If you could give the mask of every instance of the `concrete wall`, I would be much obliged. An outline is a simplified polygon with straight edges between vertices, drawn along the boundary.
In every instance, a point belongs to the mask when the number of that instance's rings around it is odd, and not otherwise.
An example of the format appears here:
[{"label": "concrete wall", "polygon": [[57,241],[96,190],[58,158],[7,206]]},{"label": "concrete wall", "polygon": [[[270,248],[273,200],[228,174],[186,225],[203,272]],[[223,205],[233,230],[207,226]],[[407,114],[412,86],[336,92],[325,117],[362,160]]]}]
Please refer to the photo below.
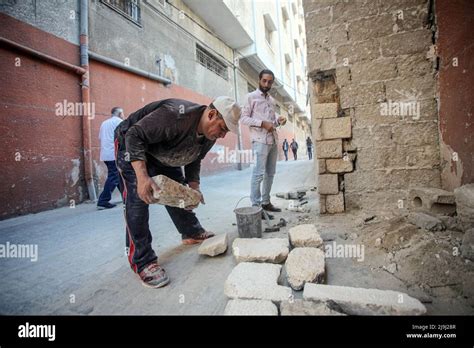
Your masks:
[{"label": "concrete wall", "polygon": [[[314,103],[325,103],[324,91],[318,90],[316,80],[321,72],[335,77],[333,101],[339,104],[339,117],[351,117],[352,131],[348,139],[352,139],[356,157],[353,172],[339,174],[339,185],[344,191],[346,208],[381,209],[397,210],[400,206],[406,209],[408,188],[416,186],[441,187],[438,130],[437,94],[435,74],[436,70],[432,32],[429,20],[431,11],[428,0],[371,1],[304,0],[306,27],[309,73],[314,79],[312,98]],[[401,107],[402,103],[413,103],[413,111],[403,116],[396,112],[396,104]],[[313,120],[315,132],[320,124]],[[384,115],[384,106],[391,110]]]},{"label": "concrete wall", "polygon": [[440,129],[441,175],[443,189],[451,190],[462,185],[474,182],[474,124],[473,120],[474,110],[474,87],[472,81],[474,81],[474,48],[472,44],[474,40],[474,2],[467,0],[436,0],[436,9],[438,32],[438,51],[440,59],[439,82],[440,107],[439,111]]}]

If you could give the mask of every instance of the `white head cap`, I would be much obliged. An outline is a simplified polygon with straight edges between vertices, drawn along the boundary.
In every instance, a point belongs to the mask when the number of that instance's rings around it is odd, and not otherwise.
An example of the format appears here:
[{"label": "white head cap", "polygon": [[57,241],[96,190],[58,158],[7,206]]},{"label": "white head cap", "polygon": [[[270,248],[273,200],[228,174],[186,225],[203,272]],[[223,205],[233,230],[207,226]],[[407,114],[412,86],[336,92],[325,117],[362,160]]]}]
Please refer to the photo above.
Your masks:
[{"label": "white head cap", "polygon": [[228,129],[232,132],[238,134],[238,124],[240,117],[241,113],[241,109],[239,105],[235,101],[235,100],[229,97],[225,96],[220,96],[215,99],[212,103],[218,111],[222,116]]}]

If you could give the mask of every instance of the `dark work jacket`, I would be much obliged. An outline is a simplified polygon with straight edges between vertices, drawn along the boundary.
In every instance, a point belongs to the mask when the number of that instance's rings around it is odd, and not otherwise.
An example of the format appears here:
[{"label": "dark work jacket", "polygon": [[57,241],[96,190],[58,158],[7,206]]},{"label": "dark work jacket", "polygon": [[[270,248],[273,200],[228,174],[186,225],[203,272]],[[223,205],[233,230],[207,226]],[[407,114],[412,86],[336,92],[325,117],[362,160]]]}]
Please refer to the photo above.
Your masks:
[{"label": "dark work jacket", "polygon": [[125,149],[131,162],[139,160],[147,161],[147,157],[151,156],[165,166],[174,167],[184,167],[186,180],[199,182],[201,161],[216,142],[208,139],[203,136],[198,136],[197,128],[206,106],[179,99],[165,99],[147,105],[133,113],[116,128],[115,136],[119,143],[119,149]]}]

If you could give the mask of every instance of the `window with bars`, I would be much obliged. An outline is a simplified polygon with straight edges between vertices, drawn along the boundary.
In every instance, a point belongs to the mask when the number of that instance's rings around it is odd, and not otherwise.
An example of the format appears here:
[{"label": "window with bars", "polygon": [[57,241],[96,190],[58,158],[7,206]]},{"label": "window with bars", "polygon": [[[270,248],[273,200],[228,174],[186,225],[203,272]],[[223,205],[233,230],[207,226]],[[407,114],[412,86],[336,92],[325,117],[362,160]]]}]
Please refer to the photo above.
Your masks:
[{"label": "window with bars", "polygon": [[101,2],[107,5],[112,8],[125,17],[139,24],[141,23],[141,13],[139,0],[101,0]]},{"label": "window with bars", "polygon": [[228,81],[228,73],[227,66],[223,63],[217,58],[201,46],[196,43],[196,56],[197,60],[200,64],[224,79]]}]

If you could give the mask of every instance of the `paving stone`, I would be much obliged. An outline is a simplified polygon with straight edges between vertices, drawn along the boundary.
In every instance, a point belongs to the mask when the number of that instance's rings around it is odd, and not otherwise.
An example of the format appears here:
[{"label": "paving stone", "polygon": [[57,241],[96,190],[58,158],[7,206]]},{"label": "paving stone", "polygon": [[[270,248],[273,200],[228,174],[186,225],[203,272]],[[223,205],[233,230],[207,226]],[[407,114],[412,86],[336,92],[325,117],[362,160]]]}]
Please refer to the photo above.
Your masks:
[{"label": "paving stone", "polygon": [[232,250],[237,262],[260,262],[281,263],[287,258],[289,251],[289,243],[287,238],[270,238],[266,239],[256,238],[236,238],[232,245]]},{"label": "paving stone", "polygon": [[285,301],[280,304],[280,311],[282,316],[299,316],[312,315],[316,316],[331,315],[347,315],[332,309],[327,303],[322,302],[304,301],[306,300],[297,299],[292,301]]},{"label": "paving stone", "polygon": [[229,300],[224,311],[224,315],[254,315],[256,316],[263,315],[278,316],[278,309],[275,304],[268,300],[246,300],[236,299],[234,300]]},{"label": "paving stone", "polygon": [[313,113],[317,119],[325,118],[335,118],[337,117],[338,109],[338,104],[336,103],[316,103],[312,105],[314,108]]},{"label": "paving stone", "polygon": [[342,146],[342,140],[340,139],[334,139],[336,140],[317,141],[315,146],[316,152],[316,156],[318,159],[335,158],[341,158],[343,157]]},{"label": "paving stone", "polygon": [[338,118],[317,119],[315,123],[316,123],[316,141],[342,138],[351,138],[352,134],[351,129],[351,117],[336,117]]},{"label": "paving stone", "polygon": [[264,263],[242,262],[237,265],[232,271],[226,280],[224,286],[224,292],[227,297],[235,299],[252,299],[269,300],[278,303],[290,299],[292,295],[291,288],[279,285],[278,281],[282,267],[281,265]]},{"label": "paving stone", "polygon": [[338,174],[320,174],[318,178],[319,182],[318,189],[319,194],[338,194],[339,192],[338,178]]},{"label": "paving stone", "polygon": [[445,229],[445,227],[441,220],[438,219],[430,215],[420,212],[416,212],[408,214],[407,220],[411,223],[421,228],[423,228],[430,231],[441,231]]},{"label": "paving stone", "polygon": [[197,191],[181,184],[163,175],[158,175],[153,177],[152,178],[159,187],[160,187],[160,191],[154,193],[154,198],[158,200],[158,204],[166,205],[174,207],[183,208],[190,206],[199,205],[201,198],[201,194]]},{"label": "paving stone", "polygon": [[201,255],[215,256],[223,253],[227,250],[228,238],[227,232],[223,234],[220,234],[208,239],[204,240],[198,249],[198,253]]},{"label": "paving stone", "polygon": [[320,235],[315,225],[313,224],[303,224],[290,228],[288,233],[290,242],[293,247],[312,247],[316,248],[323,245],[323,240]]},{"label": "paving stone", "polygon": [[335,195],[327,195],[326,198],[326,212],[330,214],[341,213],[345,211],[344,202],[344,195],[341,191],[339,194]]},{"label": "paving stone", "polygon": [[323,283],[325,276],[325,255],[323,251],[317,248],[301,247],[303,248],[296,248],[291,251],[286,261],[285,266],[288,282],[292,289],[297,290],[303,289],[305,283],[310,282]]},{"label": "paving stone", "polygon": [[303,299],[320,302],[325,302],[330,301],[335,303],[341,308],[343,312],[352,315],[421,315],[426,313],[426,309],[421,302],[405,293],[388,290],[370,289],[307,283],[304,288]]}]

